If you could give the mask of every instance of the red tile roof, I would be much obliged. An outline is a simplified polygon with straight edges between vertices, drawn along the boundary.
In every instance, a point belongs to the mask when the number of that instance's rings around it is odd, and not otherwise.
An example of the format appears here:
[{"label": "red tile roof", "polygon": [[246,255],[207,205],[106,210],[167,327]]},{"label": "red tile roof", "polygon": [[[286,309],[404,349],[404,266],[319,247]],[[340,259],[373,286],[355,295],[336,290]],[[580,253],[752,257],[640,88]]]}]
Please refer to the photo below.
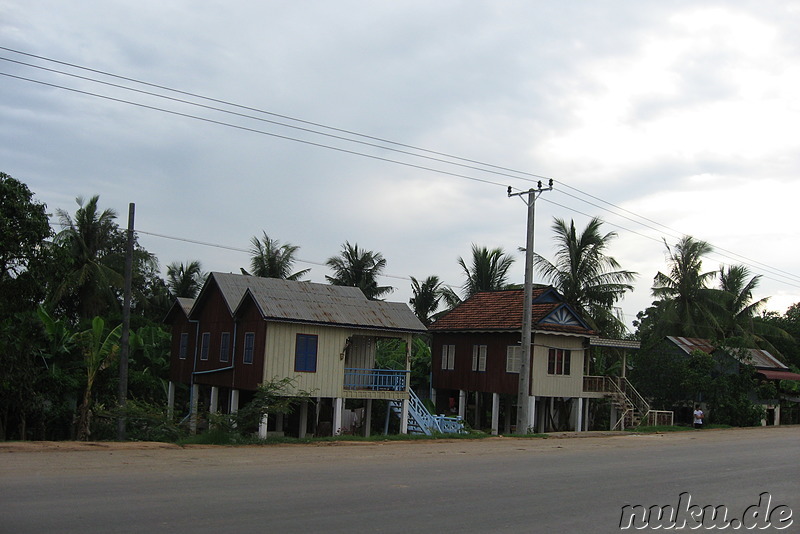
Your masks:
[{"label": "red tile roof", "polygon": [[[476,330],[516,331],[521,330],[524,298],[524,290],[519,289],[511,290],[479,292],[461,303],[429,326],[430,331],[453,331]],[[542,330],[589,335],[593,334],[593,331],[581,325],[571,324],[542,323],[543,319],[560,307],[566,307],[565,303],[548,299],[544,302],[535,302],[548,292],[557,294],[551,287],[533,289],[533,330]]]}]

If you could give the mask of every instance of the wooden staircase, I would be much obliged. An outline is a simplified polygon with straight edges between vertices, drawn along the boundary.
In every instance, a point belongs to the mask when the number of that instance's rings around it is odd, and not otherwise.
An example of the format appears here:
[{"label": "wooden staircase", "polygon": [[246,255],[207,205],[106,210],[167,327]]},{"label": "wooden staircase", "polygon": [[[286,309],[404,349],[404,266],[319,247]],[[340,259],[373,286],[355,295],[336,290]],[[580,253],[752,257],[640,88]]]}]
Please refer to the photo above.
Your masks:
[{"label": "wooden staircase", "polygon": [[616,420],[610,430],[623,430],[627,428],[635,428],[643,424],[650,426],[659,425],[673,425],[673,411],[652,410],[649,404],[625,377],[595,376],[585,376],[584,381],[584,391],[598,392],[603,393],[609,399],[616,410],[617,414]]}]

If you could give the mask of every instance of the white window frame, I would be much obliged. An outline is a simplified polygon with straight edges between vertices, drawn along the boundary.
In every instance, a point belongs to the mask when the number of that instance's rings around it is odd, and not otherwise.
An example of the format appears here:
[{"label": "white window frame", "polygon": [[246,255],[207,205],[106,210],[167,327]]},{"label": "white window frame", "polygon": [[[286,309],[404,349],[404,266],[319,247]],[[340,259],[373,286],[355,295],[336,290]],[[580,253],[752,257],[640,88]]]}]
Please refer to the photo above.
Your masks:
[{"label": "white window frame", "polygon": [[210,343],[211,333],[209,332],[204,332],[201,338],[201,342],[200,361],[207,361],[209,358]]},{"label": "white window frame", "polygon": [[521,350],[521,345],[510,345],[507,347],[506,364],[506,373],[519,373],[520,369],[522,351]]},{"label": "white window frame", "polygon": [[222,332],[220,335],[220,348],[219,361],[223,363],[228,363],[230,360],[230,354],[231,350],[230,345],[231,336],[230,332]]},{"label": "white window frame", "polygon": [[455,354],[455,345],[442,345],[442,357],[441,370],[454,370]]},{"label": "white window frame", "polygon": [[179,347],[179,359],[185,360],[187,358],[188,346],[189,335],[186,331],[180,334]]},{"label": "white window frame", "polygon": [[[252,365],[254,361],[255,353],[254,354],[255,346],[255,332],[247,332],[244,334],[243,351],[243,363],[247,365]],[[250,346],[248,348],[248,342],[251,342]]]},{"label": "white window frame", "polygon": [[472,370],[479,372],[486,372],[487,345],[473,345],[473,349]]}]

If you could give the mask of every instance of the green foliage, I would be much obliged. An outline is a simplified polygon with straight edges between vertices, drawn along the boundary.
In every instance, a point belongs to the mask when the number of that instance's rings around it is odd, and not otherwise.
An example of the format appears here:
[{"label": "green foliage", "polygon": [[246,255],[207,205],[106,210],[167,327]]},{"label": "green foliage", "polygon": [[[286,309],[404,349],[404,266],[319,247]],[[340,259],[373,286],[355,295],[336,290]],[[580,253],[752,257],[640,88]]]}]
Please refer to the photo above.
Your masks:
[{"label": "green foliage", "polygon": [[658,308],[659,316],[655,328],[657,336],[673,335],[712,338],[719,329],[718,323],[713,313],[714,299],[714,291],[707,285],[716,277],[717,271],[701,272],[703,257],[713,252],[713,248],[706,242],[685,235],[673,248],[665,243],[668,254],[670,271],[666,273],[658,272],[653,280],[652,295],[665,304]]},{"label": "green foliage", "polygon": [[429,326],[442,298],[442,283],[437,276],[430,276],[420,282],[412,276],[411,278],[413,295],[410,299],[409,302],[415,314],[426,327]]},{"label": "green foliage", "polygon": [[[431,350],[424,336],[414,336],[412,340],[410,368],[411,372],[410,377],[411,389],[422,391],[429,389],[431,366]],[[407,349],[405,341],[395,338],[381,339],[377,342],[376,352],[376,368],[383,369],[402,370],[406,368]]]},{"label": "green foliage", "polygon": [[614,306],[628,291],[632,291],[636,273],[622,269],[618,262],[611,256],[607,255],[607,250],[610,243],[617,236],[616,232],[601,233],[602,220],[594,217],[582,232],[578,233],[573,220],[568,227],[564,220],[555,217],[552,228],[555,235],[556,247],[555,264],[534,253],[534,266],[550,284],[554,286],[564,297],[567,303],[583,314],[584,318],[598,331],[609,337],[622,337],[625,331],[625,326],[619,314],[614,313]]},{"label": "green foliage", "polygon": [[260,239],[255,235],[251,240],[252,246],[250,250],[251,258],[251,275],[260,277],[290,280],[299,280],[311,270],[306,268],[292,274],[293,267],[299,247],[288,243],[283,244],[278,240],[270,237],[263,231]]},{"label": "green foliage", "polygon": [[480,291],[504,290],[509,286],[508,277],[508,272],[515,260],[512,256],[508,255],[500,248],[490,249],[473,244],[471,262],[469,266],[463,258],[459,257],[458,262],[465,276],[465,281],[462,288],[467,298]]},{"label": "green foliage", "polygon": [[326,276],[326,280],[333,285],[359,287],[368,299],[375,300],[395,290],[390,286],[378,286],[378,280],[386,266],[386,261],[380,253],[361,249],[356,245],[351,245],[347,241],[342,247],[340,255],[329,258],[325,264],[333,270],[334,276]]},{"label": "green foliage", "polygon": [[754,403],[754,399],[774,399],[777,392],[768,384],[762,384],[756,377],[755,368],[737,363],[731,356],[723,355],[712,356],[698,350],[688,356],[673,350],[645,349],[635,355],[634,365],[628,377],[642,395],[649,400],[653,409],[672,410],[678,407],[702,401],[707,407],[707,422],[735,426],[750,426],[758,424],[764,413],[763,408]]},{"label": "green foliage", "polygon": [[[789,307],[783,316],[774,312],[765,314],[761,317],[755,319],[756,321],[777,329],[787,333],[787,336],[770,337],[770,340],[780,354],[785,358],[785,362],[797,369],[800,369],[800,303],[796,303]],[[782,384],[785,389],[790,384]],[[796,383],[793,385],[800,385]]]},{"label": "green foliage", "polygon": [[127,439],[133,441],[145,441],[176,442],[188,435],[187,429],[179,424],[175,417],[170,415],[164,404],[154,404],[134,399],[129,399],[124,410],[118,407],[107,409],[99,404],[95,409],[92,433],[93,438],[97,440],[115,440],[117,433],[117,421],[119,417],[124,416],[126,420],[126,429]]},{"label": "green foliage", "polygon": [[231,432],[246,433],[256,430],[264,415],[281,414],[291,413],[299,401],[311,401],[312,393],[302,390],[296,390],[296,381],[292,378],[287,377],[282,379],[273,379],[260,385],[251,401],[243,407],[226,422],[220,419],[213,422]]},{"label": "green foliage", "polygon": [[194,260],[185,264],[176,262],[172,263],[167,266],[167,286],[172,297],[176,297],[195,298],[200,290],[205,280],[200,261]]}]

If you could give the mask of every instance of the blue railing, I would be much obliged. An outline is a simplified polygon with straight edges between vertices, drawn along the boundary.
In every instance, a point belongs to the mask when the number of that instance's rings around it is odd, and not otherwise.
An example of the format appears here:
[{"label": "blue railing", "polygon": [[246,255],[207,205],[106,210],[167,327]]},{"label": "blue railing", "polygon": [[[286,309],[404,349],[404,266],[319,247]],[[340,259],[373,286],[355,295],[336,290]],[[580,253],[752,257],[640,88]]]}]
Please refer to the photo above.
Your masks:
[{"label": "blue railing", "polygon": [[[435,432],[440,433],[466,433],[461,418],[438,415],[432,415],[418,396],[409,388],[408,413],[409,417],[408,426],[409,433],[430,435]],[[396,400],[392,400],[389,405],[393,412],[400,416],[401,412],[401,401]]]},{"label": "blue railing", "polygon": [[394,391],[405,391],[407,383],[407,375],[411,371],[402,370],[366,369],[350,368],[344,368],[344,390]]}]

